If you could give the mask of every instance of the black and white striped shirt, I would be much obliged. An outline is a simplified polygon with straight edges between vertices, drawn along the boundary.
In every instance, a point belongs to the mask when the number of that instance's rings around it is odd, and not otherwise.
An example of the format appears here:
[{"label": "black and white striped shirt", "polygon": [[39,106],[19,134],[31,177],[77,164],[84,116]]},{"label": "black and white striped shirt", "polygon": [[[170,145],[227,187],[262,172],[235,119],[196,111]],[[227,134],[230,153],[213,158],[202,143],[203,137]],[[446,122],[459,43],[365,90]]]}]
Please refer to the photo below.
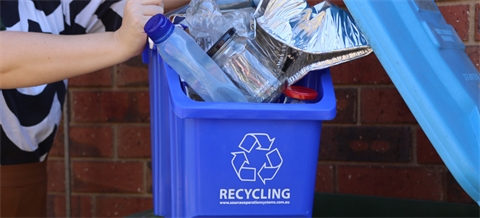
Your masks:
[{"label": "black and white striped shirt", "polygon": [[[67,85],[67,80],[49,84],[26,88],[12,89],[0,89],[0,165],[7,165],[40,162],[45,159],[51,147],[60,122]],[[120,28],[125,2],[120,0],[0,0],[0,27],[2,31],[40,32],[49,34],[70,35],[109,31],[114,31]]]}]

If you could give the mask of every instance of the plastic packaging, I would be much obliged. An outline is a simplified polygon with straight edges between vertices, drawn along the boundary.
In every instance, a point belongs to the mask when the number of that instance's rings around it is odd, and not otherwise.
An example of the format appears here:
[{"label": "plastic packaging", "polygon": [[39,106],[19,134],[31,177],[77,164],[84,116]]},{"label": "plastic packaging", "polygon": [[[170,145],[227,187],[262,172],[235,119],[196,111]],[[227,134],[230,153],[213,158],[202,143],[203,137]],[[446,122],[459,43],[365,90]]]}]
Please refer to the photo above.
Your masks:
[{"label": "plastic packaging", "polygon": [[[251,8],[256,8],[261,2],[261,0],[216,0],[216,3],[222,12],[227,11],[232,11],[240,9]],[[168,17],[175,14],[185,14],[186,12],[190,7],[190,5],[186,5],[184,6],[176,9],[167,13],[165,13],[165,16]],[[199,0],[194,0],[194,2],[199,2]]]},{"label": "plastic packaging", "polygon": [[169,64],[195,91],[199,96],[206,101],[223,102],[247,102],[247,100],[238,88],[234,85],[220,68],[185,31],[180,28],[176,28],[163,14],[157,14],[150,19],[145,26],[145,31],[156,45],[158,49],[157,50],[167,64]]},{"label": "plastic packaging", "polygon": [[223,35],[220,39],[207,53],[216,62],[243,93],[249,102],[258,103],[270,103],[278,98],[286,86],[286,78],[283,73],[270,59],[265,56],[254,42],[245,37],[240,37],[233,27],[228,32]]},{"label": "plastic packaging", "polygon": [[307,87],[297,86],[290,86],[285,89],[284,93],[285,95],[285,99],[283,103],[291,104],[300,103],[311,103],[315,100],[316,100],[318,96],[318,92],[312,89]]},{"label": "plastic packaging", "polygon": [[[233,27],[237,30],[238,35],[254,38],[254,32],[250,27],[254,21],[253,19],[253,15],[255,11],[252,7],[255,3],[253,1],[245,0],[240,1],[238,0],[224,0],[220,1],[210,0],[192,0],[189,5],[189,7],[186,11],[186,23],[188,24],[191,36],[199,43],[204,50],[208,50],[223,34]],[[229,10],[222,13],[220,6],[231,9],[237,9],[235,10]]]}]

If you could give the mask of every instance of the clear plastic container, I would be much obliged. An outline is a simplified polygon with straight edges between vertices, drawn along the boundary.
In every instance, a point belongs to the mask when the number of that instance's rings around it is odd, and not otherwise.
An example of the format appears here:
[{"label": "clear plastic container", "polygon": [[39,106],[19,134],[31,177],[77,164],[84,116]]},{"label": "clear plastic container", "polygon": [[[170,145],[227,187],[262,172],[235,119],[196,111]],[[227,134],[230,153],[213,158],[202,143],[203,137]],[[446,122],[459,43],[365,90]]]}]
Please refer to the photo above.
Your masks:
[{"label": "clear plastic container", "polygon": [[243,94],[230,80],[221,69],[205,52],[195,41],[192,37],[181,28],[176,28],[163,14],[157,14],[150,19],[145,26],[145,31],[156,45],[158,52],[165,62],[177,72],[203,100],[213,102],[248,102]]},{"label": "clear plastic container", "polygon": [[212,47],[207,53],[221,68],[238,88],[242,91],[249,102],[256,103],[268,103],[272,102],[278,98],[286,87],[286,78],[284,74],[269,58],[264,55],[259,47],[251,40],[245,37],[240,37],[232,27],[228,32],[223,35]]}]

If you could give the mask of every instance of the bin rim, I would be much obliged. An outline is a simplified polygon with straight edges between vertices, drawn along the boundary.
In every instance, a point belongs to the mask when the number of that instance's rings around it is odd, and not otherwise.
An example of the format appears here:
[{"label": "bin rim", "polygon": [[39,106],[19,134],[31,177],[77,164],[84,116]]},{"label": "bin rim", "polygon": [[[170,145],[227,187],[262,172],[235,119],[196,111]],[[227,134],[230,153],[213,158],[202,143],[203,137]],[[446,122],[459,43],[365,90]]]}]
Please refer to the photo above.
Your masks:
[{"label": "bin rim", "polygon": [[313,73],[321,73],[321,81],[322,89],[319,93],[323,92],[323,97],[319,102],[308,104],[292,104],[270,103],[254,103],[220,102],[197,102],[187,97],[184,93],[181,87],[178,75],[170,66],[164,62],[158,53],[155,51],[150,54],[156,56],[157,61],[163,62],[163,69],[155,73],[160,73],[164,72],[168,83],[170,100],[172,109],[179,118],[186,119],[194,118],[201,119],[251,119],[274,120],[330,120],[334,118],[336,114],[336,101],[330,72],[327,68],[321,72],[310,72]]}]

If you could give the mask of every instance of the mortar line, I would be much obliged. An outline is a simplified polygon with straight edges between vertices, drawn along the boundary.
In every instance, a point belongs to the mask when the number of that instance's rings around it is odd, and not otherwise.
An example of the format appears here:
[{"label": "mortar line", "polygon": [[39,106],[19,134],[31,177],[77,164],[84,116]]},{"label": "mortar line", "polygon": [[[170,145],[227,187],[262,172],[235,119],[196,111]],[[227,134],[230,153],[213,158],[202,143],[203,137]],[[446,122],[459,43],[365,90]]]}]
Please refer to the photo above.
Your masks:
[{"label": "mortar line", "polygon": [[[476,15],[475,11],[476,7],[476,4],[480,3],[480,2],[476,2],[478,3],[472,3],[469,12],[470,12],[469,17],[470,20],[471,18],[471,22],[469,22],[469,30],[472,30],[470,31],[469,32],[469,40],[468,44],[473,44],[477,41],[475,41],[476,27],[475,19]],[[479,12],[480,14],[480,11]],[[479,21],[480,23],[480,20]]]},{"label": "mortar line", "polygon": [[49,155],[48,159],[49,161],[53,161],[53,160],[57,161],[61,161],[65,159],[64,158],[59,156],[55,156],[51,157]]},{"label": "mortar line", "polygon": [[411,134],[411,139],[412,141],[411,146],[412,151],[410,152],[411,154],[411,164],[415,166],[419,166],[417,153],[418,151],[417,147],[418,149],[417,141],[418,143],[417,136],[417,131],[419,127],[417,126],[412,126],[411,129],[412,133]]},{"label": "mortar line", "polygon": [[442,177],[443,181],[442,180],[443,186],[442,200],[445,202],[449,201],[448,200],[447,195],[448,197],[448,186],[447,188],[448,184],[447,179],[448,168],[446,170],[444,169]]},{"label": "mortar line", "polygon": [[87,87],[89,86],[79,87],[75,87],[69,88],[73,91],[91,91],[96,92],[107,91],[111,90],[112,91],[123,91],[127,92],[144,91],[149,91],[149,87],[124,87],[118,88],[111,86],[107,86],[103,87],[97,86]]},{"label": "mortar line", "polygon": [[[393,83],[385,84],[365,83],[361,83],[363,84],[336,84],[335,83],[334,88],[356,88],[360,87],[363,88],[395,88],[395,86]],[[333,75],[336,72],[332,72]]]},{"label": "mortar line", "polygon": [[97,204],[96,206],[96,195],[92,195],[90,194],[87,196],[91,196],[92,200],[91,202],[92,206],[92,213],[93,217],[97,217],[96,210],[97,212],[96,208]]},{"label": "mortar line", "polygon": [[113,155],[112,157],[76,157],[72,158],[72,161],[81,161],[100,162],[106,162],[104,161],[111,162],[132,163],[136,163],[150,160],[152,159],[147,157],[145,158],[118,158],[117,160],[113,159]]},{"label": "mortar line", "polygon": [[82,127],[98,126],[105,127],[117,125],[119,126],[124,125],[134,126],[139,127],[143,127],[150,126],[150,123],[136,122],[95,122],[70,122],[71,125],[69,126]]},{"label": "mortar line", "polygon": [[144,161],[143,164],[143,193],[148,193],[147,190],[147,172],[148,170],[147,161]]},{"label": "mortar line", "polygon": [[418,168],[437,168],[441,167],[442,168],[442,170],[445,165],[442,163],[430,163],[419,165],[408,165],[407,166],[408,162],[382,162],[378,161],[374,162],[351,161],[345,161],[325,160],[319,160],[318,163],[325,164],[327,163],[348,166],[369,167],[397,167]]},{"label": "mortar line", "polygon": [[334,193],[339,193],[338,178],[338,164],[334,163],[333,166],[334,176],[333,181],[334,179]]},{"label": "mortar line", "polygon": [[64,140],[64,166],[65,194],[65,214],[67,218],[71,217],[71,181],[71,166],[70,155],[69,126],[69,122],[70,98],[67,91],[67,95],[65,97],[63,112],[63,116]]},{"label": "mortar line", "polygon": [[128,197],[132,197],[145,198],[153,197],[153,195],[149,193],[108,193],[90,192],[74,192],[72,193],[76,196],[84,196],[82,197],[88,196],[92,197],[92,201],[95,201],[93,200],[94,198],[96,203],[96,197],[126,197],[128,194]]},{"label": "mortar line", "polygon": [[113,131],[114,131],[113,134],[113,159],[114,161],[118,161],[119,160],[118,153],[118,125],[112,125]]},{"label": "mortar line", "polygon": [[361,105],[362,102],[361,97],[362,93],[362,89],[361,87],[357,87],[357,104],[354,110],[355,110],[357,117],[356,127],[357,126],[362,126],[361,119],[361,110],[362,112]]},{"label": "mortar line", "polygon": [[46,194],[50,195],[63,196],[65,196],[65,192],[55,191],[50,191]]},{"label": "mortar line", "polygon": [[[360,126],[365,127],[412,127],[410,126],[415,125],[418,123],[364,123]],[[355,123],[349,123],[351,124],[343,123],[329,123],[326,122],[322,123],[322,126],[327,126],[334,127],[338,126],[345,127],[355,127],[359,126]]]}]

